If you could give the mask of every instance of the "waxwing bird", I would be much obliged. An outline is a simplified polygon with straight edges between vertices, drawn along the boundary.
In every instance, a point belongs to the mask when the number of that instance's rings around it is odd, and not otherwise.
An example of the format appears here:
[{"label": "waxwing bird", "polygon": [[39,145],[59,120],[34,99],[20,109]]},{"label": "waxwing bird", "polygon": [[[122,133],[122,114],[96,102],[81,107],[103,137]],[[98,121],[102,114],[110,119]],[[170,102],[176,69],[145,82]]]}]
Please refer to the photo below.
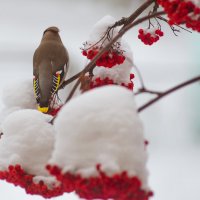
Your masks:
[{"label": "waxwing bird", "polygon": [[44,31],[43,36],[41,42],[39,46],[36,50],[33,57],[33,81],[34,91],[36,99],[38,106],[38,110],[44,113],[47,113],[50,107],[51,102],[54,96],[57,92],[59,87],[64,80],[67,73],[69,60],[68,52],[64,46],[59,35],[59,29],[56,27],[49,27]]}]

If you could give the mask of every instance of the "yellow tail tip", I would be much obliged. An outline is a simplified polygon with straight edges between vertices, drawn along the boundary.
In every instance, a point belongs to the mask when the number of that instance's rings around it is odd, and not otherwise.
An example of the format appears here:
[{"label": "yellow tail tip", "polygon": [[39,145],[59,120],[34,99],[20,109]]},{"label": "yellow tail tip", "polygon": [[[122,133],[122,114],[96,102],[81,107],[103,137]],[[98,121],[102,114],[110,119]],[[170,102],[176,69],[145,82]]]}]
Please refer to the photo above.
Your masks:
[{"label": "yellow tail tip", "polygon": [[42,107],[38,106],[38,111],[42,112],[43,113],[47,113],[49,108],[47,107]]}]

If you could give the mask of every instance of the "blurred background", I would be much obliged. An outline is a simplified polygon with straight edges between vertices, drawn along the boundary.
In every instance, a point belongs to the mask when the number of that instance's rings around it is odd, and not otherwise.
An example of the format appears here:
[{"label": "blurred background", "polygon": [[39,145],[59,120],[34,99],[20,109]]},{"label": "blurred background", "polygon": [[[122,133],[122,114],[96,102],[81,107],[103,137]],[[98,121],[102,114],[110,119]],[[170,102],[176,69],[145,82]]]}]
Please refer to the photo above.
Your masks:
[{"label": "blurred background", "polygon": [[[0,0],[0,94],[2,97],[2,90],[6,85],[15,80],[20,80],[28,78],[32,78],[32,57],[35,50],[39,44],[44,30],[50,26],[56,26],[60,28],[60,32],[63,42],[68,49],[70,54],[72,74],[83,68],[85,62],[80,50],[81,45],[87,38],[93,25],[105,15],[110,15],[114,17],[118,20],[131,14],[144,0],[50,0]],[[200,200],[200,103],[200,84],[194,84],[169,96],[142,112],[140,115],[144,125],[145,135],[150,142],[148,167],[150,174],[149,183],[155,195],[151,200]],[[182,30],[177,38],[165,23],[162,23],[162,28],[165,32],[165,36],[153,46],[147,47],[137,39],[137,34],[138,28],[146,28],[147,24],[143,24],[127,33],[125,37],[132,49],[135,63],[142,73],[147,88],[161,91],[169,88],[183,81],[200,74],[200,35],[196,33],[189,33]],[[27,199],[32,200],[43,200],[38,196],[27,196],[23,190],[0,181],[0,198],[4,200],[18,199],[23,200]],[[153,96],[149,95],[143,95],[136,98],[138,106],[142,104]],[[74,200],[79,198],[73,194],[65,195],[54,200],[65,199]],[[139,83],[136,74],[135,87],[139,88]],[[3,106],[0,99],[0,110]]]}]

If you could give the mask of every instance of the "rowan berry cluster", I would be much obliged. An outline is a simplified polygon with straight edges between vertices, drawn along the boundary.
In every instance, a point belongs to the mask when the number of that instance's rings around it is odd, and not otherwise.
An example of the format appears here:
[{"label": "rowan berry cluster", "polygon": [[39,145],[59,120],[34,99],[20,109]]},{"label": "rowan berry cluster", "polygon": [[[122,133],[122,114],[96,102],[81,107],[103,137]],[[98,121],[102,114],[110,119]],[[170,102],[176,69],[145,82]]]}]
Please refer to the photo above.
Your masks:
[{"label": "rowan berry cluster", "polygon": [[49,189],[49,186],[47,185],[42,181],[38,182],[40,183],[35,183],[34,180],[34,175],[29,174],[25,172],[23,168],[19,165],[14,165],[16,166],[10,165],[7,170],[3,171],[0,171],[0,178],[1,180],[5,180],[10,183],[12,183],[16,186],[19,186],[25,189],[28,195],[29,194],[36,195],[40,195],[44,197],[45,198],[50,198],[62,195],[64,192],[64,191],[61,185],[53,187],[54,188]]},{"label": "rowan berry cluster", "polygon": [[140,179],[136,176],[130,177],[126,171],[119,173],[117,173],[112,176],[108,176],[105,172],[101,170],[101,165],[97,163],[96,168],[99,176],[85,178],[80,175],[76,175],[69,172],[63,173],[61,169],[57,166],[52,166],[48,165],[47,168],[50,173],[57,178],[57,180],[61,181],[63,187],[65,192],[71,192],[75,191],[75,192],[80,198],[87,199],[102,199],[125,200],[147,200],[154,195],[152,191],[145,191],[142,187],[142,183]]},{"label": "rowan berry cluster", "polygon": [[[102,66],[107,68],[111,68],[117,65],[119,65],[123,63],[125,59],[125,56],[124,56],[122,51],[117,51],[113,49],[109,50],[111,51],[106,51],[96,62],[96,66]],[[85,56],[90,60],[91,60],[97,55],[100,50],[99,48],[94,48],[87,50],[83,50],[82,53]]]},{"label": "rowan berry cluster", "polygon": [[192,0],[188,1],[190,0],[157,0],[158,4],[159,4],[164,7],[165,12],[168,14],[169,19],[169,23],[170,25],[177,24],[185,24],[186,26],[187,27],[199,32],[200,32],[200,9],[199,5],[197,5],[196,1]]},{"label": "rowan berry cluster", "polygon": [[131,90],[133,90],[134,85],[132,81],[133,77],[134,79],[134,74],[130,74],[130,82],[126,84],[124,83],[118,84],[116,83],[111,79],[109,77],[103,78],[98,77],[91,81],[90,84],[90,89],[91,89],[102,86],[109,85],[120,85],[127,88]]},{"label": "rowan berry cluster", "polygon": [[149,29],[145,30],[143,29],[139,29],[139,33],[138,38],[146,45],[151,45],[159,40],[164,34],[160,29],[155,29],[153,30]]}]

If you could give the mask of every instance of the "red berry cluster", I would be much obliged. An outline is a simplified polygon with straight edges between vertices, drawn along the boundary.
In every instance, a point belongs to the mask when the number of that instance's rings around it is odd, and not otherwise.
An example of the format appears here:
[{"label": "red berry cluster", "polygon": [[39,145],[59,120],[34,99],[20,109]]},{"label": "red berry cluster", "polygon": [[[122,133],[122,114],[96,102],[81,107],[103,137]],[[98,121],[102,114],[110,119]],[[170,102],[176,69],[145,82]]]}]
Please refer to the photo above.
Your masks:
[{"label": "red berry cluster", "polygon": [[[120,85],[116,83],[115,84],[113,80],[107,77],[103,79],[102,79],[99,77],[96,78],[92,81],[90,83],[90,89],[107,85]],[[121,83],[121,86],[123,86],[131,90],[133,90],[134,85],[132,81],[131,81],[134,77],[134,74],[130,74],[130,79],[130,83],[126,84],[125,83]]]},{"label": "red berry cluster", "polygon": [[[96,66],[102,66],[107,68],[111,68],[117,65],[118,65],[122,64],[125,60],[125,55],[124,57],[123,52],[118,51],[114,50],[109,50],[111,51],[106,51],[96,62]],[[84,50],[83,49],[82,54],[87,57],[87,58],[91,60],[98,54],[99,50],[98,48],[92,48],[94,49]]]},{"label": "red berry cluster", "polygon": [[164,7],[165,11],[168,15],[169,19],[169,23],[170,25],[177,24],[185,24],[186,26],[187,27],[197,31],[200,32],[200,8],[195,5],[192,1],[178,0],[157,0],[157,1],[160,5]]},{"label": "red berry cluster", "polygon": [[62,107],[61,105],[60,107],[56,108],[52,108],[48,113],[49,115],[56,116],[58,112],[59,112]]},{"label": "red berry cluster", "polygon": [[96,168],[98,172],[99,176],[95,177],[88,178],[84,178],[80,175],[75,175],[68,173],[62,174],[62,170],[56,166],[47,166],[47,168],[51,174],[55,176],[63,185],[63,187],[66,192],[70,192],[74,191],[78,194],[80,198],[87,199],[102,199],[125,200],[148,200],[154,194],[150,191],[146,191],[141,188],[141,182],[138,177],[129,177],[126,171],[119,174],[116,174],[112,176],[107,176],[106,173],[101,170],[101,166],[98,164]]},{"label": "red berry cluster", "polygon": [[159,40],[164,34],[160,29],[157,29],[153,31],[149,30],[146,31],[142,29],[139,29],[139,33],[138,38],[146,45],[151,45]]},{"label": "red berry cluster", "polygon": [[29,194],[36,195],[40,195],[44,197],[45,198],[51,198],[53,197],[62,195],[64,192],[62,186],[57,186],[53,188],[49,189],[47,185],[42,181],[41,181],[37,184],[33,182],[33,177],[35,176],[26,173],[21,167],[20,165],[16,165],[14,166],[10,165],[7,171],[0,171],[0,178],[1,180],[5,180],[10,183],[12,183],[16,186],[19,186],[25,189],[28,195]]}]

